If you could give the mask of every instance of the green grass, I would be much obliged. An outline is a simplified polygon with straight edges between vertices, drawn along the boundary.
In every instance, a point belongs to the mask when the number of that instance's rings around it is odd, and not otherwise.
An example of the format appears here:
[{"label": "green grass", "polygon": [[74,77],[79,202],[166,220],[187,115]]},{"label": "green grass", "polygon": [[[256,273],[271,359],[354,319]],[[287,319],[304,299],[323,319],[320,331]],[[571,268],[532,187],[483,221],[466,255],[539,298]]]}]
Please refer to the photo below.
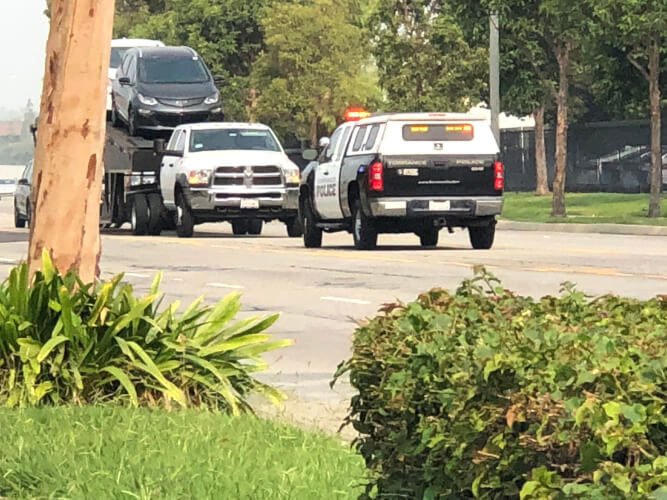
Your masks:
[{"label": "green grass", "polygon": [[0,448],[0,498],[143,499],[320,499],[358,498],[364,471],[362,460],[338,439],[253,417],[234,417],[192,410],[169,413],[142,409],[82,408],[67,407],[54,409],[0,410],[2,441]]},{"label": "green grass", "polygon": [[661,199],[661,218],[646,218],[648,208],[649,198],[647,194],[587,193],[574,193],[566,194],[565,201],[567,213],[567,217],[550,217],[552,196],[537,196],[532,193],[506,193],[502,218],[516,221],[539,222],[598,223],[637,224],[667,226],[667,196],[663,195]]}]

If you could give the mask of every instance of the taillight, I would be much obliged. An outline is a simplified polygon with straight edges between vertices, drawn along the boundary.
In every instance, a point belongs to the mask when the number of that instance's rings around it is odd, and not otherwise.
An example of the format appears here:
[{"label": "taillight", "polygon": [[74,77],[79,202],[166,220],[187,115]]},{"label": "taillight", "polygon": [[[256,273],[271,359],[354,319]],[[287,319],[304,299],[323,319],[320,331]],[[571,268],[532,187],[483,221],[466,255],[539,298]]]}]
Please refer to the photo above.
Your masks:
[{"label": "taillight", "polygon": [[375,161],[370,165],[369,170],[369,189],[372,191],[381,191],[384,189],[383,174],[383,165],[380,161]]},{"label": "taillight", "polygon": [[501,161],[497,161],[493,163],[494,175],[494,190],[503,190],[504,186],[504,167]]}]

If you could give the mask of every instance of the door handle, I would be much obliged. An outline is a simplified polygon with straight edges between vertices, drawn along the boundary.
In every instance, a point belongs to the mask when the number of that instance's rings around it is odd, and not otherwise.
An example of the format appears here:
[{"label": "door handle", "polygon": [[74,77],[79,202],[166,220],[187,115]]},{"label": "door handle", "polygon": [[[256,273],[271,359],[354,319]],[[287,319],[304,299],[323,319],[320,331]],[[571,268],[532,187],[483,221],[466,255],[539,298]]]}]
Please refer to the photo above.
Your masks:
[{"label": "door handle", "polygon": [[174,163],[169,163],[168,166],[170,167],[174,167]]},{"label": "door handle", "polygon": [[329,174],[329,171],[323,171],[323,175],[326,176],[330,175]]}]

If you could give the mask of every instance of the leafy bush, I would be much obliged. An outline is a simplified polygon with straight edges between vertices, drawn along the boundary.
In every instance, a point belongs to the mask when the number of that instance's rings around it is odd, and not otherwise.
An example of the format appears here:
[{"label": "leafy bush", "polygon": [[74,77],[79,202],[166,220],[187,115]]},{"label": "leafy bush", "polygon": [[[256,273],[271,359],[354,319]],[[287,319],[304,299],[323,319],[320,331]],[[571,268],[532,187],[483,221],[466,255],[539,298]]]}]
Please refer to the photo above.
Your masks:
[{"label": "leafy bush", "polygon": [[352,399],[348,420],[361,435],[355,443],[371,472],[366,491],[367,496],[413,498],[631,499],[666,498],[667,490],[667,295],[646,301],[607,296],[593,300],[566,284],[560,297],[545,297],[538,301],[505,291],[491,275],[480,273],[462,284],[454,295],[442,290],[432,290],[411,303],[387,305],[381,314],[356,330],[352,359],[340,365],[336,378],[348,373],[357,393]]},{"label": "leafy bush", "polygon": [[3,431],[3,446],[0,458],[0,499],[63,499],[78,500],[101,499],[232,499],[337,500],[357,498],[363,490],[359,485],[364,473],[363,460],[338,439],[275,422],[252,417],[235,417],[212,412],[187,409],[169,412],[117,407],[60,407],[56,408],[0,409],[0,427]]},{"label": "leafy bush", "polygon": [[213,306],[202,305],[200,298],[179,315],[177,302],[161,309],[158,274],[146,297],[135,298],[131,285],[121,283],[121,275],[95,286],[83,283],[72,273],[60,276],[46,254],[40,271],[29,281],[27,265],[20,264],[0,287],[0,406],[28,406],[46,404],[123,402],[135,405],[204,406],[238,413],[250,409],[245,397],[255,391],[276,402],[283,397],[279,391],[256,380],[251,374],[266,367],[259,356],[265,352],[292,343],[287,340],[269,341],[270,336],[263,332],[275,322],[278,316],[254,317],[231,323],[240,307],[238,294],[230,294]]}]

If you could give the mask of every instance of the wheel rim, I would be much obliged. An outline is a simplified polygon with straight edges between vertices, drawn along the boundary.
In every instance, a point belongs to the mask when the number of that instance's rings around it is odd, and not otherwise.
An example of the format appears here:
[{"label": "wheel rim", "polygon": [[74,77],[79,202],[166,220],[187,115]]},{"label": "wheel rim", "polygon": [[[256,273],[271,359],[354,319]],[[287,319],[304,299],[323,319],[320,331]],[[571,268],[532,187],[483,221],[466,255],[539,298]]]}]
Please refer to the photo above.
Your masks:
[{"label": "wheel rim", "polygon": [[179,205],[178,207],[177,205],[176,217],[177,217],[176,221],[177,225],[181,225],[182,224],[183,214],[183,208]]},{"label": "wheel rim", "polygon": [[133,204],[131,212],[131,224],[133,229],[136,229],[137,217],[136,211],[136,207]]},{"label": "wheel rim", "polygon": [[361,225],[362,225],[360,212],[358,209],[355,213],[354,230],[355,236],[359,241],[361,238]]}]

